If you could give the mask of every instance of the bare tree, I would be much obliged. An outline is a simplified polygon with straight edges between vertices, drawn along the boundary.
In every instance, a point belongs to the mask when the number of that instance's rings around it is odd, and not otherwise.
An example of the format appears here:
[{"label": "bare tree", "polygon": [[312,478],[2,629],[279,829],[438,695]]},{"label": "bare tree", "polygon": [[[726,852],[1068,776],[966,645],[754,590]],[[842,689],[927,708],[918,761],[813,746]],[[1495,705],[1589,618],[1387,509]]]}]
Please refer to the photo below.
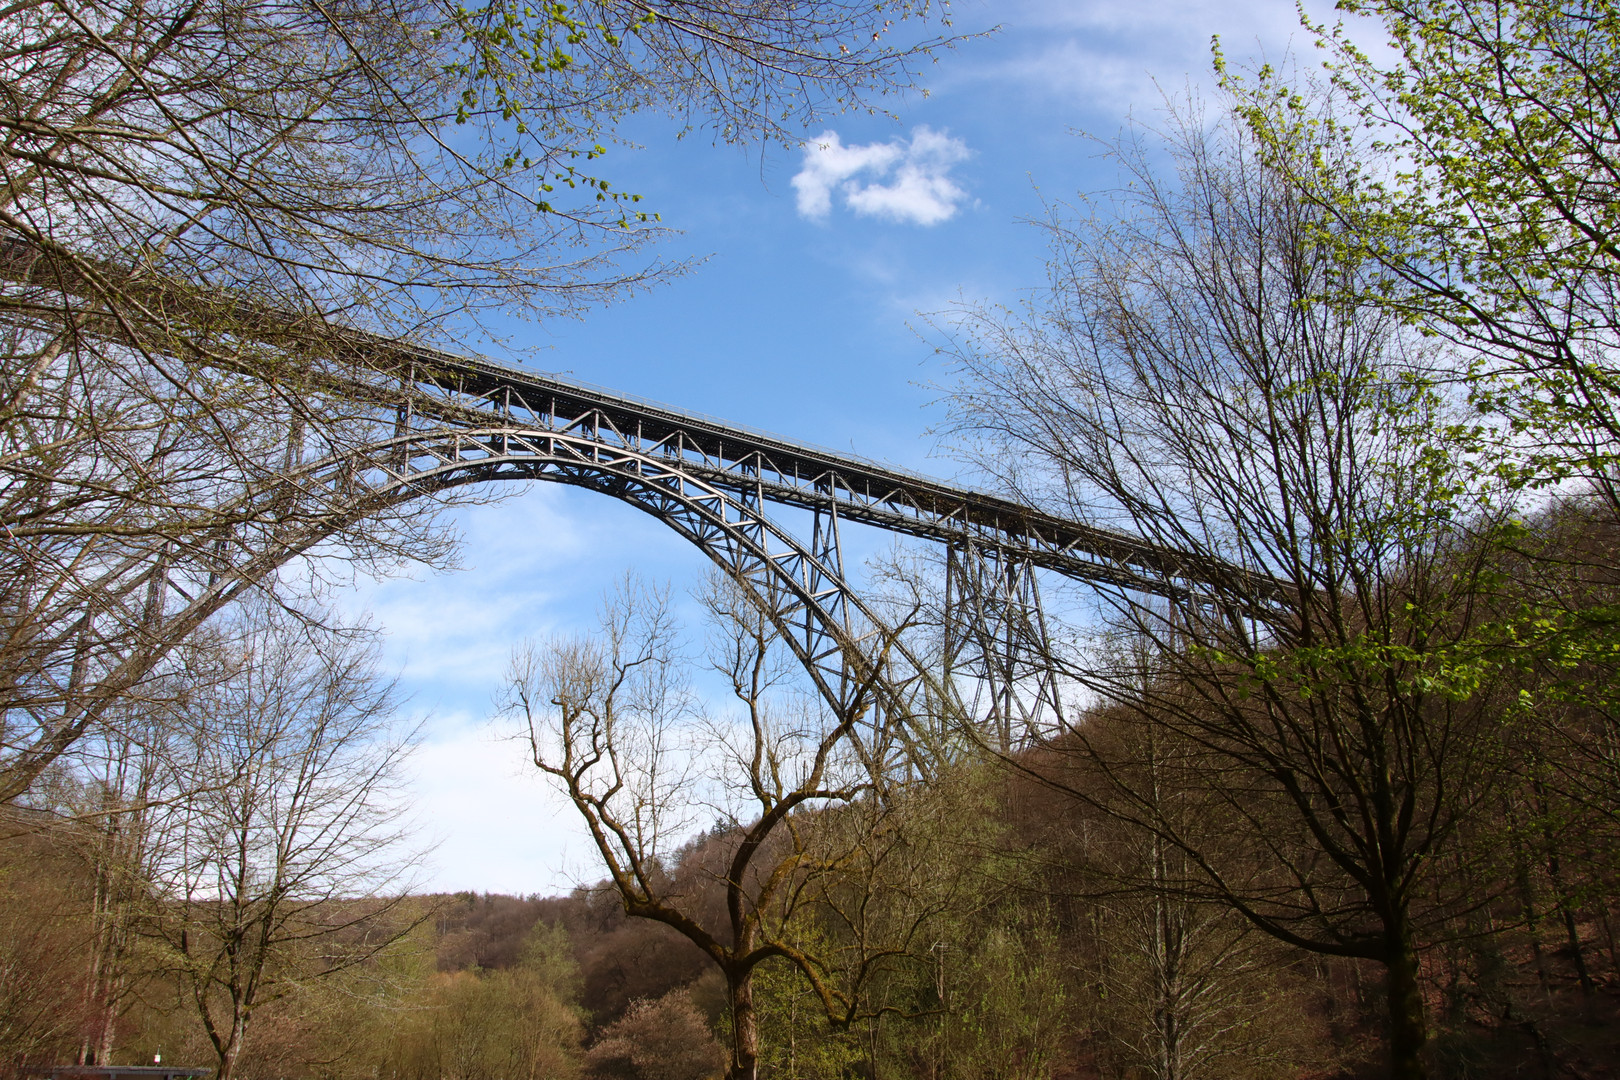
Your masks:
[{"label": "bare tree", "polygon": [[[84,876],[82,938],[73,952],[84,969],[81,1035],[77,1053],[79,1064],[103,1064],[119,1045],[126,1014],[139,1007],[161,973],[141,935],[159,913],[154,886],[174,864],[181,835],[174,825],[189,801],[216,793],[233,779],[198,767],[194,726],[198,715],[218,704],[213,696],[225,681],[239,677],[244,649],[251,651],[253,626],[217,619],[206,631],[183,642],[136,694],[124,696],[102,715],[99,723],[53,764],[28,798],[36,810],[34,827],[49,843],[76,858]],[[5,840],[20,839],[7,830]]]},{"label": "bare tree", "polygon": [[376,673],[374,650],[355,632],[322,632],[260,608],[225,643],[230,650],[228,674],[187,708],[188,777],[211,781],[179,801],[168,815],[166,850],[154,874],[151,931],[213,1047],[221,1080],[234,1076],[257,1010],[294,992],[302,983],[351,969],[374,956],[414,924],[390,892],[403,885],[396,783],[409,740],[395,722],[393,688]]},{"label": "bare tree", "polygon": [[1385,967],[1393,1076],[1422,1076],[1427,1025],[1418,980],[1420,947],[1449,911],[1479,901],[1433,873],[1439,853],[1458,854],[1459,825],[1487,801],[1498,770],[1489,669],[1473,646],[1486,556],[1467,532],[1497,513],[1433,434],[1452,420],[1446,395],[1391,315],[1354,298],[1377,284],[1363,266],[1321,238],[1332,226],[1271,168],[1241,128],[1184,115],[1165,142],[1176,174],[1157,174],[1141,142],[1120,150],[1132,186],[1115,207],[1078,220],[1054,211],[1049,290],[1022,316],[983,307],[962,309],[948,350],[958,365],[957,425],[984,465],[1024,497],[1247,573],[1197,587],[1166,574],[1167,602],[1101,587],[1098,624],[1144,650],[1100,649],[1054,659],[1121,723],[1161,729],[1190,751],[1161,782],[1213,795],[1232,825],[1218,845],[1185,827],[1136,785],[1148,762],[1081,719],[1060,734],[1108,780],[1101,790],[1069,789],[1185,856],[1176,895],[1228,904],[1261,930],[1307,951],[1374,960]]},{"label": "bare tree", "polygon": [[635,1001],[623,1017],[609,1025],[590,1053],[591,1075],[598,1080],[710,1080],[721,1065],[722,1054],[708,1025],[693,1004],[688,990],[678,989],[654,1001]]},{"label": "bare tree", "polygon": [[[1142,804],[1153,806],[1153,821],[1173,826],[1182,843],[1167,842],[1160,829],[1145,830],[1088,807],[1070,816],[1061,851],[1082,883],[1094,945],[1088,975],[1100,989],[1091,1011],[1112,1056],[1158,1080],[1176,1080],[1299,1067],[1314,1033],[1301,996],[1289,993],[1290,971],[1277,941],[1261,933],[1231,905],[1188,894],[1185,887],[1198,873],[1189,863],[1188,846],[1208,855],[1222,852],[1224,839],[1244,832],[1215,791],[1185,784],[1188,750],[1170,731],[1096,712],[1085,719],[1090,741],[1116,771],[1102,780],[1067,753],[1038,770],[1044,778],[1065,770],[1064,784],[1090,788],[1096,800],[1109,803],[1107,789],[1127,779]],[[1201,765],[1204,756],[1193,748],[1190,755]],[[1249,854],[1241,847],[1228,864]]]},{"label": "bare tree", "polygon": [[[155,914],[151,884],[165,858],[163,821],[175,803],[190,793],[191,778],[176,770],[185,769],[182,728],[170,710],[137,708],[116,716],[76,747],[72,764],[73,790],[57,809],[67,813],[65,825],[54,830],[62,842],[81,850],[91,881],[89,941],[83,951],[86,968],[86,1022],[77,1060],[83,1065],[105,1064],[117,1045],[120,1019],[134,1000],[148,971],[139,959],[141,926]],[[199,690],[207,686],[209,673],[194,666],[186,674],[196,678]]]},{"label": "bare tree", "polygon": [[[753,1080],[759,1055],[755,973],[768,960],[786,961],[807,981],[829,1021],[844,1026],[867,1014],[864,992],[889,961],[908,953],[926,915],[886,910],[859,884],[900,864],[896,821],[883,796],[906,749],[896,734],[870,722],[875,687],[857,687],[848,713],[833,716],[783,683],[793,661],[779,655],[774,627],[734,587],[717,579],[705,597],[716,624],[715,666],[742,707],[739,717],[697,720],[666,596],[631,582],[605,604],[601,637],[525,647],[514,656],[501,706],[524,722],[537,767],[557,780],[584,820],[628,914],[673,927],[707,954],[726,979],[732,1036],[727,1075],[734,1080]],[[836,948],[803,931],[810,914],[824,920],[843,920],[847,933]],[[705,802],[719,813],[722,824],[706,841],[683,847]]]},{"label": "bare tree", "polygon": [[680,270],[636,254],[658,234],[655,223],[588,169],[616,121],[635,109],[665,107],[739,142],[909,84],[935,40],[894,41],[889,18],[928,17],[927,4],[809,0],[785,5],[595,2],[581,9],[496,3],[471,10],[439,0],[320,3],[309,0],[26,0],[0,10],[0,786],[0,801],[14,801],[118,699],[136,693],[173,645],[282,564],[322,543],[375,568],[407,559],[445,560],[450,544],[421,500],[371,499],[349,485],[299,479],[311,463],[338,461],[393,431],[396,383],[353,328],[430,338],[450,335],[450,319],[495,310],[549,317],[572,314]]}]

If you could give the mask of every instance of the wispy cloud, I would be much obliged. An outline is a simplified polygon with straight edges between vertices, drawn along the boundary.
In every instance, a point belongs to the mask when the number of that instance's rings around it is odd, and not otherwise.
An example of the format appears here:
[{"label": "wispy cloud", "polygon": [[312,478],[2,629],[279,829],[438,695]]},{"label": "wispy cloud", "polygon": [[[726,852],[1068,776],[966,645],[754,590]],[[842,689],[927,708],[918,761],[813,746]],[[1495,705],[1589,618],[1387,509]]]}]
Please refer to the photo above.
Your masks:
[{"label": "wispy cloud", "polygon": [[963,141],[920,125],[908,140],[845,146],[835,131],[828,131],[806,143],[802,168],[792,179],[800,215],[824,219],[831,211],[836,194],[854,213],[927,226],[952,218],[967,194],[949,175],[952,168],[972,154]]},{"label": "wispy cloud", "polygon": [[[1123,4],[1113,0],[998,0],[994,13],[1006,29],[993,48],[979,50],[954,67],[954,77],[964,82],[987,81],[1020,87],[1020,91],[1053,100],[1081,102],[1095,117],[1112,119],[1134,108],[1150,111],[1185,91],[1209,91],[1215,86],[1210,44],[1217,35],[1229,59],[1238,67],[1261,60],[1284,64],[1291,56],[1311,68],[1315,61],[1294,0],[1265,0],[1240,6],[1225,0],[1165,0],[1156,4]],[[1357,45],[1378,52],[1383,38],[1372,21],[1352,19],[1347,24]],[[1341,17],[1329,0],[1302,0],[1308,17],[1331,24]]]}]

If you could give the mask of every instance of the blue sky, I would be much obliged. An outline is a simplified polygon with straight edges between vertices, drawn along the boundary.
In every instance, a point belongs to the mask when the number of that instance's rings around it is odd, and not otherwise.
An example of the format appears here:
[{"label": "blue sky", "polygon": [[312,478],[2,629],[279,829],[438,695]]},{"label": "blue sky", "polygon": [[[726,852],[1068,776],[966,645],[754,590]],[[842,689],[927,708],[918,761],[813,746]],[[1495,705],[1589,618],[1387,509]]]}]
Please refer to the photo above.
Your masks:
[{"label": "blue sky", "polygon": [[[899,119],[843,116],[805,132],[804,148],[716,148],[700,133],[676,141],[671,124],[642,117],[630,132],[642,148],[613,148],[602,171],[620,188],[635,191],[675,230],[663,253],[703,261],[684,278],[576,321],[507,327],[515,351],[498,357],[951,479],[964,476],[961,465],[937,454],[929,429],[941,419],[930,384],[943,379],[919,313],[938,312],[958,298],[1012,303],[1043,278],[1043,237],[1027,221],[1042,214],[1042,203],[1117,185],[1115,170],[1079,132],[1111,139],[1132,118],[1152,124],[1166,96],[1210,85],[1210,37],[1219,33],[1229,57],[1278,59],[1305,41],[1291,0],[1232,3],[1163,0],[1154,4],[1073,0],[956,0],[959,29],[1002,28],[945,55],[926,74],[929,93],[891,102]],[[422,889],[551,893],[601,876],[568,808],[525,764],[523,749],[486,718],[509,649],[519,639],[588,630],[601,592],[629,568],[683,590],[698,583],[708,563],[655,521],[615,501],[557,485],[537,484],[493,504],[460,512],[463,570],[366,584],[349,599],[387,631],[386,660],[425,726],[409,789],[421,841],[437,844],[419,876]],[[855,555],[885,549],[882,536],[855,536]]]}]

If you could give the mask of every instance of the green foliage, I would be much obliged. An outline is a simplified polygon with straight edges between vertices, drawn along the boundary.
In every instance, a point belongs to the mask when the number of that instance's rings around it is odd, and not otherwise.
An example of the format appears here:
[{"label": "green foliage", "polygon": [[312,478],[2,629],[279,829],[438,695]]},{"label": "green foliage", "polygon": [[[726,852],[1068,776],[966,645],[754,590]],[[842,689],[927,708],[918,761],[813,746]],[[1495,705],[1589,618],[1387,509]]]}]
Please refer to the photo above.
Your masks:
[{"label": "green foliage", "polygon": [[[1465,349],[1458,357],[1482,424],[1457,431],[1457,446],[1484,453],[1485,465],[1517,487],[1547,487],[1575,477],[1607,483],[1620,429],[1614,405],[1620,385],[1610,357],[1620,337],[1614,287],[1620,171],[1620,11],[1606,1],[1565,5],[1538,0],[1350,0],[1339,8],[1367,20],[1348,26],[1305,23],[1328,58],[1326,86],[1303,86],[1269,66],[1246,77],[1227,68],[1218,52],[1217,67],[1247,121],[1298,188],[1327,212],[1326,243],[1383,269],[1376,297],[1427,333]],[[1354,43],[1352,30],[1377,24],[1395,60],[1384,63]]]},{"label": "green foliage", "polygon": [[756,973],[755,988],[760,1030],[760,1069],[763,1076],[791,1077],[795,1080],[842,1080],[867,1056],[857,1033],[835,1029],[829,1024],[821,1002],[798,969],[780,962],[763,964]]},{"label": "green foliage", "polygon": [[[547,214],[579,214],[578,201],[562,202],[559,188],[619,212],[621,228],[656,220],[656,215],[630,209],[642,196],[620,192],[591,165],[606,154],[620,120],[642,109],[659,109],[684,120],[683,134],[699,124],[711,126],[717,141],[740,144],[758,140],[793,143],[807,126],[828,113],[871,106],[869,100],[914,84],[918,62],[949,41],[926,36],[925,26],[936,19],[949,26],[949,0],[801,0],[768,8],[736,1],[713,4],[677,0],[656,4],[630,0],[488,0],[480,5],[456,7],[431,34],[454,48],[442,71],[460,89],[453,116],[457,125],[481,121],[503,169],[533,170],[536,209]],[[897,32],[906,25],[918,28],[907,38]]]},{"label": "green foliage", "polygon": [[487,121],[504,170],[532,171],[536,209],[545,214],[566,212],[549,198],[560,184],[572,191],[589,193],[597,203],[613,202],[623,211],[620,226],[656,220],[656,215],[624,209],[642,196],[614,191],[608,181],[579,166],[606,155],[604,130],[644,103],[622,77],[614,79],[609,66],[590,63],[586,55],[619,52],[657,17],[653,12],[630,6],[603,5],[594,20],[562,3],[519,4],[504,0],[493,1],[471,9],[458,4],[445,25],[431,31],[435,39],[453,38],[459,47],[442,67],[446,75],[462,86],[453,117],[459,126],[479,118]]},{"label": "green foliage", "polygon": [[[904,842],[882,852],[883,872],[861,877],[866,868],[852,865],[848,896],[835,895],[796,931],[805,952],[830,958],[850,953],[863,932],[908,944],[866,971],[860,1006],[839,1023],[829,1024],[820,1001],[798,970],[777,962],[761,966],[756,977],[756,1001],[760,1019],[761,1075],[808,1080],[831,1080],[875,1069],[882,1075],[1031,1080],[1049,1077],[1059,1058],[1070,1017],[1067,963],[1032,861],[1020,856],[1008,827],[1006,779],[992,767],[963,765],[897,797],[893,833]],[[824,827],[837,831],[850,825],[829,815]]]},{"label": "green foliage", "polygon": [[514,968],[488,972],[461,972],[434,976],[423,997],[406,1003],[379,1070],[402,1080],[486,1080],[491,1077],[568,1079],[579,1075],[584,1023],[567,996],[577,978],[577,967],[564,948],[566,940],[540,923],[530,938],[523,962]]},{"label": "green foliage", "polygon": [[956,951],[941,946],[937,962],[942,1011],[936,1028],[920,1041],[922,1056],[939,1061],[938,1075],[973,1080],[1045,1080],[1060,1059],[1071,1016],[1066,966],[1055,931],[1038,910],[1019,910],[1020,905],[998,906],[993,918],[976,920]]}]

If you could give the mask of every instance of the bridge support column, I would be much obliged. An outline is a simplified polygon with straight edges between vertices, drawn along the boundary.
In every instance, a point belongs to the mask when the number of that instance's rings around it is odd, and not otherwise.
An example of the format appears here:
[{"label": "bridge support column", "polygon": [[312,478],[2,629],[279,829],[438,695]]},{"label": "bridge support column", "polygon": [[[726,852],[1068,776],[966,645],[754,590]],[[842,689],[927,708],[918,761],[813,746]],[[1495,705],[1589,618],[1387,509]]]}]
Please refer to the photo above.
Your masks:
[{"label": "bridge support column", "polygon": [[1063,720],[1063,708],[1053,648],[1035,570],[1030,561],[1004,546],[980,544],[970,538],[946,548],[943,657],[946,679],[955,684],[956,694],[986,741],[999,752],[1007,753]]}]

